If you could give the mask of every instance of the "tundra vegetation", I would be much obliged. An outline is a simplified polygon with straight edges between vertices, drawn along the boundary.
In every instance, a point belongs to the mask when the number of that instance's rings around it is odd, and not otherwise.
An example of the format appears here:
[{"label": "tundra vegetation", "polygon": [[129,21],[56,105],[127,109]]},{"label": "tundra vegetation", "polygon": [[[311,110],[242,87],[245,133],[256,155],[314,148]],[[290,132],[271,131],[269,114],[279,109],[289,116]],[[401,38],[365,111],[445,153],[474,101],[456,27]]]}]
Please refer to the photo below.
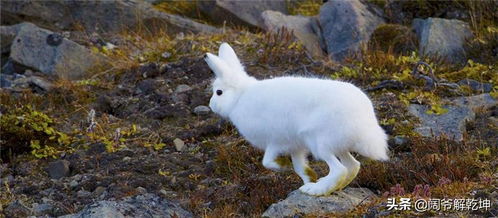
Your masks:
[{"label": "tundra vegetation", "polygon": [[[496,1],[408,1],[404,3],[368,0],[364,3],[383,11],[386,22],[375,29],[369,41],[361,46],[361,55],[352,55],[339,62],[325,57],[312,57],[300,41],[295,39],[292,30],[286,29],[270,32],[240,25],[226,25],[215,22],[199,8],[199,1],[159,1],[154,4],[155,10],[183,16],[202,23],[218,27],[221,31],[213,33],[186,33],[172,34],[166,31],[150,32],[141,27],[127,29],[118,33],[80,36],[84,45],[109,63],[94,67],[79,81],[50,76],[45,78],[52,86],[47,91],[32,82],[27,85],[0,89],[1,162],[0,171],[0,217],[8,215],[15,208],[28,215],[47,215],[55,216],[76,213],[94,201],[123,198],[149,192],[176,202],[197,217],[258,217],[270,206],[301,186],[301,179],[290,171],[276,172],[265,169],[261,163],[263,153],[250,146],[230,124],[211,113],[196,113],[199,105],[208,105],[212,75],[202,58],[206,52],[215,52],[222,42],[229,42],[251,75],[261,79],[284,75],[301,75],[348,81],[364,89],[373,101],[379,121],[390,137],[390,161],[378,162],[360,158],[362,166],[357,178],[348,186],[368,188],[376,194],[371,200],[352,209],[345,214],[305,214],[310,217],[317,215],[331,216],[396,215],[430,216],[448,215],[465,216],[497,216],[498,186],[498,106],[476,108],[474,119],[463,123],[463,139],[459,141],[445,135],[425,137],[415,130],[422,122],[408,110],[411,104],[428,105],[427,115],[442,116],[448,113],[448,99],[488,93],[494,99],[498,98],[498,19],[496,13]],[[451,13],[462,14],[461,20],[467,22],[474,35],[465,41],[466,61],[462,64],[451,63],[440,57],[422,55],[419,50],[419,41],[411,26],[412,18],[444,17]],[[388,197],[459,198],[486,198],[494,202],[488,211],[387,211],[385,204]],[[318,16],[322,2],[314,0],[288,1],[288,15]],[[70,171],[61,179],[51,179],[49,169],[58,159],[70,162]],[[311,165],[321,178],[328,170],[326,164],[312,161]],[[119,42],[115,48],[104,43],[95,43],[95,39],[108,40],[109,35]],[[22,74],[38,74],[33,68],[23,68]],[[437,81],[435,87],[428,87],[425,77]],[[49,210],[35,210],[41,203],[50,205]],[[404,11],[405,17],[397,17],[398,11]],[[417,66],[422,61],[428,65]]]}]

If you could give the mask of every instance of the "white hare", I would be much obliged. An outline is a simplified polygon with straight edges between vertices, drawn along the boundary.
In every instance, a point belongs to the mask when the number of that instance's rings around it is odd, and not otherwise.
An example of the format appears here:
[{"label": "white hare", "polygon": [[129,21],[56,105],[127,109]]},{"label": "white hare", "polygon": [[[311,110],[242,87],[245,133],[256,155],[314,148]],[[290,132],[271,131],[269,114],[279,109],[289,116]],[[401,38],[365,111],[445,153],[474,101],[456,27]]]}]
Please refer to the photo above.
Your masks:
[{"label": "white hare", "polygon": [[[281,171],[282,167],[276,159],[281,155],[290,155],[295,172],[301,177],[305,184],[299,189],[305,193],[312,195],[327,195],[336,190],[340,190],[350,183],[356,176],[361,165],[349,152],[356,152],[364,156],[377,160],[388,160],[387,136],[383,130],[378,124],[371,101],[360,89],[350,83],[338,81],[312,78],[294,77],[284,77],[262,80],[258,80],[248,75],[231,47],[224,42],[220,47],[218,56],[209,53],[205,55],[205,60],[216,76],[213,85],[213,94],[209,105],[212,111],[229,120],[234,124],[243,137],[256,147],[265,151],[262,163],[266,168]],[[326,161],[329,167],[329,174],[315,182],[312,177],[314,173],[308,165],[307,156],[310,152],[315,159]]]}]

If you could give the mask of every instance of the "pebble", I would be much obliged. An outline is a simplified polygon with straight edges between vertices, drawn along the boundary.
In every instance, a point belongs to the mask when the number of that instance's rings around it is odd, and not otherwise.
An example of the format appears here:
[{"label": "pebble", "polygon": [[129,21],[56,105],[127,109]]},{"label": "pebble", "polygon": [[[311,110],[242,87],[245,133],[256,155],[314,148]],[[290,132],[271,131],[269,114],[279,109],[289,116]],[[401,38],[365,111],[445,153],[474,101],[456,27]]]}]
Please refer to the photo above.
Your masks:
[{"label": "pebble", "polygon": [[181,93],[186,92],[192,90],[192,88],[190,86],[183,84],[179,85],[178,85],[175,90],[175,93]]},{"label": "pebble", "polygon": [[211,111],[209,107],[203,105],[199,105],[201,106],[198,106],[194,108],[194,112],[196,115],[201,116],[209,114],[210,112]]},{"label": "pebble", "polygon": [[184,141],[178,138],[175,138],[173,142],[177,151],[182,151],[184,149],[185,145]]}]

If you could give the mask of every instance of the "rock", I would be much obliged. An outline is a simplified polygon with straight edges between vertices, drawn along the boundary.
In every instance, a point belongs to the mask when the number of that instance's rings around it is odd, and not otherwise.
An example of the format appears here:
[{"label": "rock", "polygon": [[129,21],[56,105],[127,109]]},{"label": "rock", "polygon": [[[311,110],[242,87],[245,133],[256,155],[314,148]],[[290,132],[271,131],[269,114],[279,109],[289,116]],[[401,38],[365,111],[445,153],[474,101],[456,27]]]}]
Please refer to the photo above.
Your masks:
[{"label": "rock", "polygon": [[58,30],[70,31],[74,30],[76,26],[83,28],[86,32],[96,32],[110,35],[124,31],[129,31],[140,27],[142,31],[152,33],[163,31],[173,34],[180,32],[190,32],[194,33],[205,32],[219,32],[220,30],[205,24],[201,24],[180,16],[163,13],[153,8],[151,4],[141,0],[121,0],[109,1],[105,0],[85,1],[76,0],[54,1],[43,1],[28,0],[24,1],[2,1],[1,13],[3,18],[7,18],[11,23],[18,23],[24,21],[29,21],[52,30]]},{"label": "rock", "polygon": [[215,22],[222,24],[227,22],[233,25],[244,25],[252,27],[257,27],[264,28],[263,19],[261,15],[264,11],[270,10],[282,12],[287,15],[286,1],[280,0],[264,0],[242,1],[220,0],[215,0],[213,1],[199,1],[199,9],[210,17]]},{"label": "rock", "polygon": [[416,132],[425,137],[440,136],[444,135],[453,140],[458,141],[463,141],[463,134],[465,131],[465,124],[467,121],[471,121],[475,119],[475,113],[470,109],[466,107],[458,106],[445,106],[443,107],[449,111],[440,115],[432,114],[428,114],[425,112],[431,108],[426,105],[411,104],[408,109],[411,114],[419,119],[421,123],[419,127],[415,128]]},{"label": "rock", "polygon": [[30,23],[22,23],[16,25],[18,30],[17,34],[12,43],[10,50],[10,60],[16,63],[36,70],[49,75],[56,75],[62,78],[69,79],[77,79],[82,77],[90,68],[98,65],[103,59],[84,47],[72,41],[56,36],[57,34],[45,29],[40,28]]},{"label": "rock", "polygon": [[482,95],[477,95],[443,100],[444,103],[449,105],[443,107],[449,110],[448,112],[440,115],[432,114],[427,114],[426,112],[430,106],[413,104],[408,107],[408,111],[414,116],[420,119],[421,123],[419,127],[415,128],[416,132],[423,136],[428,137],[445,135],[456,141],[463,141],[463,134],[466,130],[465,126],[465,122],[470,121],[474,121],[475,117],[475,113],[479,112],[483,110],[487,110],[497,105],[498,103],[490,94],[480,94]]},{"label": "rock", "polygon": [[85,207],[84,209],[77,213],[63,216],[60,218],[103,218],[136,217],[193,217],[192,213],[181,208],[179,204],[164,199],[152,194],[145,194],[142,195],[125,198],[119,201],[100,201]]},{"label": "rock", "polygon": [[139,194],[146,194],[147,193],[147,189],[146,189],[142,187],[137,187],[136,190]]},{"label": "rock", "polygon": [[8,88],[12,87],[12,82],[6,78],[7,77],[3,74],[0,74],[0,88]]},{"label": "rock", "polygon": [[370,38],[370,36],[377,26],[384,23],[383,19],[370,12],[364,4],[359,0],[353,0],[349,1],[329,1],[320,7],[319,21],[322,28],[322,32],[328,54],[334,59],[340,61],[349,55],[357,53],[360,49],[361,44],[366,43]]},{"label": "rock", "polygon": [[171,57],[173,55],[169,52],[163,52],[161,55],[162,58],[167,59]]},{"label": "rock", "polygon": [[185,145],[184,141],[178,138],[175,138],[173,142],[177,151],[181,152],[184,149]]},{"label": "rock", "polygon": [[28,216],[31,214],[31,210],[20,201],[18,200],[14,200],[16,201],[11,202],[4,210],[6,217],[11,217],[15,218],[19,217],[19,218]]},{"label": "rock", "polygon": [[211,111],[209,107],[203,105],[199,105],[201,106],[198,106],[194,108],[194,112],[196,115],[201,116],[209,114],[210,112]]},{"label": "rock", "polygon": [[467,23],[459,20],[453,19],[452,20],[437,18],[429,18],[425,19],[414,19],[412,25],[412,26],[416,33],[419,40],[419,50],[421,54],[431,56],[442,57],[452,63],[466,63],[466,59],[464,47],[467,39],[473,36],[471,29]]},{"label": "rock", "polygon": [[78,182],[76,180],[72,180],[69,184],[70,187],[73,188],[74,188],[78,186]]},{"label": "rock", "polygon": [[394,137],[393,140],[395,145],[400,146],[405,145],[408,141],[406,137],[404,136],[400,136],[398,135]]},{"label": "rock", "polygon": [[191,90],[193,89],[189,86],[184,84],[180,84],[182,85],[178,85],[175,90],[175,93],[178,93],[176,94],[186,92]]},{"label": "rock", "polygon": [[60,179],[60,178],[68,176],[70,174],[70,170],[69,165],[70,167],[70,162],[66,160],[59,160],[57,161],[51,162],[46,169],[50,177],[50,178],[55,179]]},{"label": "rock", "polygon": [[475,112],[477,112],[480,110],[487,110],[497,105],[497,100],[494,98],[488,93],[484,94],[477,95],[464,97],[459,97],[448,100],[446,101],[448,102],[462,107],[466,107]]},{"label": "rock", "polygon": [[472,79],[463,79],[458,82],[458,85],[464,85],[469,86],[472,90],[476,91],[480,91],[486,93],[491,92],[493,85],[489,83],[482,83]]},{"label": "rock", "polygon": [[101,186],[98,186],[93,192],[94,196],[99,196],[106,191],[106,188]]},{"label": "rock", "polygon": [[77,193],[77,197],[80,198],[86,198],[90,196],[91,194],[92,193],[84,190],[79,190]]},{"label": "rock", "polygon": [[334,213],[341,213],[346,212],[361,203],[368,202],[368,199],[374,195],[370,190],[362,188],[346,188],[345,190],[336,192],[329,196],[317,197],[308,195],[303,193],[298,190],[294,191],[285,199],[277,203],[272,204],[263,214],[262,217],[292,217],[296,215],[310,215],[317,216],[321,214]]},{"label": "rock", "polygon": [[302,43],[312,56],[316,57],[320,57],[325,55],[322,44],[323,40],[321,36],[320,28],[316,17],[294,16],[290,16],[282,14],[281,12],[268,10],[261,14],[263,21],[263,28],[267,31],[276,31],[283,27],[293,31],[294,36]]},{"label": "rock", "polygon": [[45,203],[37,204],[39,203],[34,203],[32,206],[34,215],[37,216],[42,216],[48,214],[49,212],[50,214],[54,207],[53,206],[53,205]]},{"label": "rock", "polygon": [[28,76],[30,77],[26,77],[15,80],[14,82],[16,85],[17,86],[21,86],[21,87],[25,86],[29,86],[38,88],[42,90],[43,91],[50,91],[54,86],[51,82],[44,78],[37,76]]}]

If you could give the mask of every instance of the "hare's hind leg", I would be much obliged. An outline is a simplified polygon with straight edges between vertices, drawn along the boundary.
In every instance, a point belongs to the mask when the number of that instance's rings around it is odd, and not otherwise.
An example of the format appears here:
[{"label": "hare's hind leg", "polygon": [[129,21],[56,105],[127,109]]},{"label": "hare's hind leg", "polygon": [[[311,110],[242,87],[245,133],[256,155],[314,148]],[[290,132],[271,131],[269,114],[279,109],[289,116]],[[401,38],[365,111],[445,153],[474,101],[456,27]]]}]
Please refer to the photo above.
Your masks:
[{"label": "hare's hind leg", "polygon": [[352,156],[350,152],[344,152],[339,155],[340,160],[343,165],[347,168],[348,172],[345,178],[340,186],[339,190],[343,189],[345,187],[352,182],[357,175],[360,169],[360,162],[359,162]]},{"label": "hare's hind leg", "polygon": [[308,164],[307,157],[308,152],[307,151],[303,149],[295,152],[291,154],[292,164],[293,164],[294,170],[301,178],[305,184],[311,182],[315,182],[317,178],[317,176],[315,172],[310,168]]},{"label": "hare's hind leg", "polygon": [[307,194],[320,196],[323,195],[328,195],[333,192],[339,189],[341,184],[343,179],[344,180],[347,173],[347,170],[345,166],[341,164],[341,162],[335,156],[331,154],[328,158],[323,158],[329,166],[329,173],[326,177],[321,178],[315,183],[306,183],[298,189]]}]

